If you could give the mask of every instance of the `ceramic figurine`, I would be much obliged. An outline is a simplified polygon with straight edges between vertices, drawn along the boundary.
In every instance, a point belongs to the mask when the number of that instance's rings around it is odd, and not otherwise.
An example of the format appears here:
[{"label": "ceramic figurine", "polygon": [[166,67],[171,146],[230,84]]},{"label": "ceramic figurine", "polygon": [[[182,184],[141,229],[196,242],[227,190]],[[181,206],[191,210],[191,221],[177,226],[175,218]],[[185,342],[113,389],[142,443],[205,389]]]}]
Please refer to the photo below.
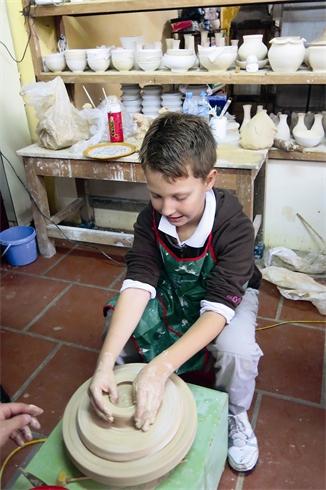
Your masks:
[{"label": "ceramic figurine", "polygon": [[298,118],[298,121],[294,128],[293,128],[292,133],[294,136],[295,132],[301,131],[306,130],[307,130],[307,128],[304,122],[305,113],[299,113],[297,114]]},{"label": "ceramic figurine", "polygon": [[244,127],[248,124],[251,119],[251,108],[252,106],[248,104],[249,105],[243,105],[244,116],[242,124],[240,128],[240,133],[243,131]]},{"label": "ceramic figurine", "polygon": [[323,135],[325,134],[322,122],[323,116],[323,114],[315,114],[314,117],[314,123],[311,129],[313,131]]},{"label": "ceramic figurine", "polygon": [[287,114],[281,114],[280,117],[280,121],[278,125],[277,126],[277,131],[276,138],[281,140],[285,140],[286,141],[290,139],[290,129],[287,123]]},{"label": "ceramic figurine", "polygon": [[259,60],[265,60],[267,53],[267,48],[262,41],[263,36],[261,33],[256,35],[251,35],[243,36],[244,43],[240,47],[238,51],[238,58],[242,61],[246,61],[249,55],[256,55]]}]

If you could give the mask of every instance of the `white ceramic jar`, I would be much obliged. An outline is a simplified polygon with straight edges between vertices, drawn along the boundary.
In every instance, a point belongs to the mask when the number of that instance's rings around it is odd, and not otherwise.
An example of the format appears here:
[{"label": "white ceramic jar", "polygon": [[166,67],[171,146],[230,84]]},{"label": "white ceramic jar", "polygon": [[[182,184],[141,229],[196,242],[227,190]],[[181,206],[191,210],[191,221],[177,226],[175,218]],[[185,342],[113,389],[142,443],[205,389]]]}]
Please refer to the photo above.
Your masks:
[{"label": "white ceramic jar", "polygon": [[242,61],[246,61],[249,55],[257,55],[258,60],[262,60],[266,58],[267,52],[268,50],[265,44],[262,42],[263,36],[262,34],[258,34],[254,35],[244,35],[243,38],[244,42],[240,47],[238,51],[238,58]]},{"label": "white ceramic jar", "polygon": [[268,52],[268,58],[271,66],[274,72],[281,72],[292,73],[298,70],[304,60],[305,52],[305,48],[304,43],[306,39],[298,37],[283,37],[275,38],[270,41],[271,46]]},{"label": "white ceramic jar", "polygon": [[309,64],[314,72],[318,72],[325,73],[326,71],[326,44],[324,45],[313,45],[308,48],[308,58]]}]

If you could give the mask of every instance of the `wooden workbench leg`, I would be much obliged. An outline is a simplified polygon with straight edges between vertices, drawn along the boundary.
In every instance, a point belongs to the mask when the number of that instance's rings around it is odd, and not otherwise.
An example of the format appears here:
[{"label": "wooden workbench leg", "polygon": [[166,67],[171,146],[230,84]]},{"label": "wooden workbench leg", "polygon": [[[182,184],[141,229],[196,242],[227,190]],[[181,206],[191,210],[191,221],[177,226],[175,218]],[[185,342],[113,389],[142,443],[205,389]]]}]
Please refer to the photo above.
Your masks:
[{"label": "wooden workbench leg", "polygon": [[263,242],[264,232],[264,222],[265,200],[265,189],[266,175],[267,157],[265,162],[262,166],[257,175],[255,179],[254,186],[254,216],[261,215],[262,219],[260,227],[256,238],[257,242]]},{"label": "wooden workbench leg", "polygon": [[78,197],[83,198],[84,204],[80,211],[81,218],[83,223],[91,224],[91,225],[95,223],[95,219],[94,208],[91,207],[88,200],[90,183],[88,179],[76,178],[76,188]]},{"label": "wooden workbench leg", "polygon": [[248,217],[253,220],[254,215],[253,204],[254,198],[253,200],[254,194],[253,189],[254,181],[253,177],[249,171],[245,170],[239,170],[236,175],[236,194],[240,202],[243,206],[243,210]]},{"label": "wooden workbench leg", "polygon": [[[39,208],[45,216],[50,217],[50,213],[47,195],[43,176],[36,175],[32,158],[24,158],[25,171],[29,190]],[[56,254],[55,241],[49,238],[47,234],[46,225],[48,224],[33,202],[32,203],[32,209],[35,228],[37,235],[37,239],[40,255],[43,257],[49,258]]]}]

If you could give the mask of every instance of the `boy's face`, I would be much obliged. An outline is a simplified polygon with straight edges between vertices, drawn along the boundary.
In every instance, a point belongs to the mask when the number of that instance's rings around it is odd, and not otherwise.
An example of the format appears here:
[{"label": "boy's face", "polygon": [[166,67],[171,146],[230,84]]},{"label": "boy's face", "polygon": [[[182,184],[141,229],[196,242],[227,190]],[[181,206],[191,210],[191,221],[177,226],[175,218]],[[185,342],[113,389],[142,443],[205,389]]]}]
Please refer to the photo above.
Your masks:
[{"label": "boy's face", "polygon": [[200,178],[194,178],[191,172],[187,178],[180,178],[173,182],[168,182],[162,173],[147,169],[146,173],[147,185],[153,207],[159,212],[166,217],[171,224],[177,227],[185,226],[197,226],[203,214],[205,207],[205,194],[213,187],[216,176],[216,170],[214,169],[210,172],[205,181]]}]

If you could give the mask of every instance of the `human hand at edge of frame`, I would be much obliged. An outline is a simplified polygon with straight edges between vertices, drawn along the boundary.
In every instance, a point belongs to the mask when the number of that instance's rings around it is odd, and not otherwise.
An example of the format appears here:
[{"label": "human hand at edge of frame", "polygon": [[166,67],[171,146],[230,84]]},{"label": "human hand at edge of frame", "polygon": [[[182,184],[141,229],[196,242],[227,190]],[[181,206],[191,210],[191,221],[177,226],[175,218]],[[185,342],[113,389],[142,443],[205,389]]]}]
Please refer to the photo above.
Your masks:
[{"label": "human hand at edge of frame", "polygon": [[12,440],[19,446],[23,446],[27,442],[31,441],[33,438],[30,428],[38,430],[41,426],[36,416],[43,413],[44,410],[34,405],[29,405],[22,403],[0,403],[0,448],[7,442],[8,438]]},{"label": "human hand at edge of frame", "polygon": [[114,363],[111,353],[106,353],[99,359],[98,364],[88,389],[88,394],[92,405],[97,415],[101,418],[108,422],[113,422],[113,414],[105,407],[103,395],[108,393],[111,403],[115,405],[118,399],[118,391],[114,373],[113,371]]},{"label": "human hand at edge of frame", "polygon": [[171,375],[174,370],[171,364],[167,363],[161,363],[159,364],[154,360],[143,368],[138,374],[133,383],[133,399],[136,404],[135,423],[136,427],[143,430],[145,432],[149,430],[150,425],[154,423],[163,398],[166,380]]}]

